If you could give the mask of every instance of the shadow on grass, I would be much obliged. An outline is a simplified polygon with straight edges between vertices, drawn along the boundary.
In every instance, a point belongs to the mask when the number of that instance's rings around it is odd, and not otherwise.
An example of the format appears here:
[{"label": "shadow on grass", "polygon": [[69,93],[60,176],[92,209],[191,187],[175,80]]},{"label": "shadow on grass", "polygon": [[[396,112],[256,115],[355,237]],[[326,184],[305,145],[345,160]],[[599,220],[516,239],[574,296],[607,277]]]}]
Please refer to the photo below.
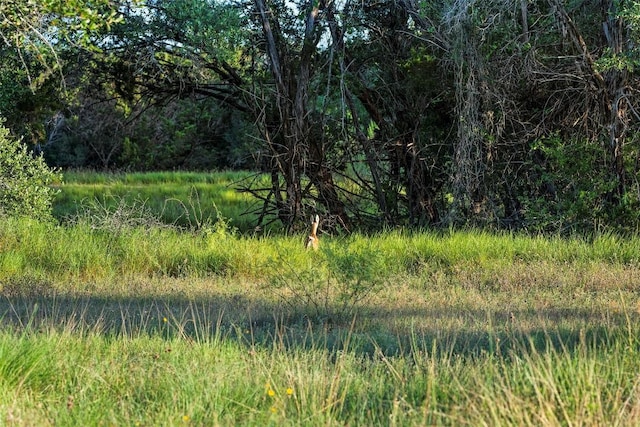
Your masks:
[{"label": "shadow on grass", "polygon": [[[361,306],[356,315],[316,316],[305,310],[240,295],[216,296],[194,299],[179,296],[118,298],[89,296],[71,296],[56,294],[48,283],[31,280],[28,285],[18,282],[3,285],[0,295],[0,327],[18,333],[37,333],[51,331],[133,338],[143,336],[156,336],[165,339],[185,339],[214,344],[220,340],[232,340],[248,347],[277,345],[287,350],[324,349],[334,353],[346,349],[364,356],[401,356],[420,354],[473,357],[507,354],[519,350],[573,352],[587,344],[596,348],[608,346],[612,340],[624,339],[638,332],[639,314],[625,312],[613,313],[602,310],[551,308],[541,310],[497,311],[452,307],[395,309],[391,310],[373,306]],[[637,339],[629,341],[638,346]]]}]

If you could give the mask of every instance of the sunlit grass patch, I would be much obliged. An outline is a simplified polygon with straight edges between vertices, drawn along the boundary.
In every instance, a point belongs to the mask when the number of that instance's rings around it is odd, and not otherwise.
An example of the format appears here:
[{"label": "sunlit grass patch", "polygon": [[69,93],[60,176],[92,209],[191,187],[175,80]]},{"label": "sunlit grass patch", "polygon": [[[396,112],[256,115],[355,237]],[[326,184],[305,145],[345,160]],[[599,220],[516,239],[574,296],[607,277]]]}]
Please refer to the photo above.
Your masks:
[{"label": "sunlit grass patch", "polygon": [[129,205],[144,204],[153,215],[167,224],[183,226],[196,226],[204,222],[213,222],[221,215],[225,218],[233,218],[233,226],[245,231],[251,230],[255,223],[255,219],[246,213],[251,211],[256,202],[250,195],[235,190],[243,181],[248,179],[253,175],[247,172],[216,172],[208,173],[180,172],[116,173],[101,173],[77,171],[65,173],[64,180],[54,204],[54,216],[60,219],[69,219],[96,205],[104,209],[112,210],[125,203]]}]

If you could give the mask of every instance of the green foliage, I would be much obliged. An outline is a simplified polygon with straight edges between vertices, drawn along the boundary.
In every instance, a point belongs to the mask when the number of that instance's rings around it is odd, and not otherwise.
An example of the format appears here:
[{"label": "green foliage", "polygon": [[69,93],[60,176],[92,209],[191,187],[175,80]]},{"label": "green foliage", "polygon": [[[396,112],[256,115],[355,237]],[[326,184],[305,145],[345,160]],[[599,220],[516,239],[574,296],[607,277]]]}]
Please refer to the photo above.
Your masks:
[{"label": "green foliage", "polygon": [[[254,169],[259,160],[259,148],[252,127],[241,114],[220,107],[216,102],[191,98],[175,100],[159,106],[151,106],[144,103],[121,101],[100,102],[100,98],[114,97],[113,88],[103,86],[97,94],[81,93],[80,104],[72,109],[78,113],[68,114],[56,138],[47,139],[47,144],[42,144],[45,158],[50,165],[63,168],[120,169],[139,171],[158,170],[185,170],[198,171],[216,169]],[[92,78],[103,79],[104,70],[96,70]],[[42,143],[46,137],[41,133],[35,142]],[[44,118],[38,115],[37,119],[44,123]]]},{"label": "green foliage", "polygon": [[237,8],[223,2],[192,0],[178,0],[165,4],[157,18],[162,20],[162,24],[165,30],[172,31],[180,30],[178,37],[189,46],[197,46],[204,51],[204,60],[225,61],[233,65],[241,56],[240,50],[247,41],[248,29],[244,18]]},{"label": "green foliage", "polygon": [[[46,159],[54,166],[149,170],[239,168],[273,168],[274,184],[290,184],[289,191],[269,193],[261,181],[253,188],[280,210],[291,194],[302,198],[300,206],[313,205],[326,213],[367,225],[389,224],[436,227],[445,224],[511,225],[535,231],[635,227],[638,218],[636,126],[632,119],[637,75],[640,23],[638,2],[609,1],[602,3],[555,2],[553,6],[521,1],[518,7],[500,1],[331,3],[316,15],[307,35],[305,29],[306,3],[294,9],[281,2],[268,2],[271,29],[276,33],[273,68],[255,2],[236,4],[203,0],[182,0],[149,4],[134,1],[121,8],[108,0],[16,0],[0,3],[2,45],[0,71],[0,107],[12,132],[34,145],[46,141],[47,118],[61,110],[69,117],[66,137],[46,147]],[[614,151],[585,141],[605,140],[607,129],[622,131],[619,154],[628,173],[616,183],[611,162]],[[291,141],[312,147],[281,151],[302,156],[298,166],[274,168],[280,145]],[[274,96],[274,71],[279,67],[289,95]],[[279,175],[288,170],[301,176],[303,186]],[[576,59],[584,73],[574,73]],[[291,120],[282,117],[291,105]],[[532,146],[531,139],[548,136]],[[589,90],[594,81],[602,90]],[[542,152],[543,164],[534,158]],[[269,144],[264,131],[272,132]]]},{"label": "green foliage", "polygon": [[253,131],[243,116],[221,107],[214,102],[191,99],[174,101],[166,106],[147,111],[145,115],[133,123],[124,138],[122,148],[117,161],[118,165],[129,170],[165,170],[182,169],[195,171],[217,169],[254,169],[256,164],[257,139],[252,135]]},{"label": "green foliage", "polygon": [[41,157],[34,157],[19,140],[10,136],[8,130],[0,123],[0,215],[7,216],[27,216],[40,219],[47,219],[51,218],[52,203],[55,196],[59,191],[51,186],[61,181],[61,175],[47,166]]},{"label": "green foliage", "polygon": [[621,44],[614,49],[610,47],[606,48],[596,63],[597,71],[604,72],[613,70],[620,71],[625,71],[632,73],[637,70],[640,63],[640,48],[637,46],[640,41],[640,4],[634,1],[630,2],[616,2],[610,13],[615,13],[615,16],[610,16],[610,22],[619,22],[625,26],[627,40],[617,42]]},{"label": "green foliage", "polygon": [[59,168],[88,168],[92,167],[97,168],[101,166],[92,155],[92,149],[83,141],[72,135],[64,135],[43,147],[43,155],[48,165]]},{"label": "green foliage", "polygon": [[[12,134],[22,136],[26,142],[32,145],[44,143],[46,136],[46,128],[45,124],[55,110],[60,108],[60,87],[59,82],[47,72],[45,67],[30,55],[20,57],[20,53],[3,44],[0,48],[0,56],[4,59],[0,65],[0,112],[5,120],[4,125],[10,129]],[[41,76],[37,80],[33,75]]]},{"label": "green foliage", "polygon": [[[533,186],[530,199],[523,198],[527,227],[532,231],[554,232],[607,230],[627,231],[636,232],[635,224],[638,219],[637,208],[639,202],[630,190],[621,201],[615,194],[617,181],[607,166],[607,150],[597,143],[584,140],[564,141],[559,135],[537,141],[532,147],[530,182]],[[638,173],[633,164],[627,166],[628,176],[634,176]]]},{"label": "green foliage", "polygon": [[[113,8],[113,4],[107,0],[40,0],[36,2],[25,0],[16,0],[0,4],[0,14],[3,18],[0,25],[0,34],[4,36],[5,41],[15,43],[18,48],[32,48],[44,55],[40,58],[43,62],[46,57],[55,58],[56,54],[53,50],[53,43],[63,43],[67,41],[91,47],[96,47],[93,43],[92,34],[103,28],[109,28],[120,20],[119,13]],[[50,66],[56,66],[55,62],[50,64]]]}]

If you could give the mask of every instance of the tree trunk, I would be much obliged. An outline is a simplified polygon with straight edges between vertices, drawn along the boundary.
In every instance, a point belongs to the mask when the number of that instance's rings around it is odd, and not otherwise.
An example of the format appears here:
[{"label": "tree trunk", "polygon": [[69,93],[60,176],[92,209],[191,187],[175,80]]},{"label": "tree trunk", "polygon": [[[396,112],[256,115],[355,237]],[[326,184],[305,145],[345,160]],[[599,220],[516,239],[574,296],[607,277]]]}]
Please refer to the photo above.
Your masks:
[{"label": "tree trunk", "polygon": [[[279,218],[288,229],[305,214],[303,207],[303,199],[310,196],[302,188],[302,176],[306,175],[319,194],[317,199],[329,215],[345,226],[349,223],[344,204],[340,198],[334,181],[332,172],[327,163],[321,129],[315,132],[310,118],[309,93],[314,55],[320,39],[315,32],[319,10],[325,6],[324,2],[309,2],[306,14],[304,37],[300,53],[288,52],[286,36],[280,34],[276,15],[267,5],[266,0],[254,0],[261,23],[271,70],[275,81],[275,97],[277,116],[270,119],[278,122],[275,132],[264,132],[273,158],[272,166],[278,173],[272,173],[272,191],[279,195],[280,187],[280,173],[284,180],[286,199],[276,198],[276,206]],[[263,129],[268,128],[263,124]]]},{"label": "tree trunk", "polygon": [[[609,143],[613,167],[617,183],[616,190],[619,201],[626,192],[626,180],[624,164],[624,143],[628,123],[627,110],[627,93],[629,82],[628,72],[625,68],[606,71],[604,78],[606,83],[607,93],[605,100],[607,109],[609,113]],[[618,2],[607,0],[603,2],[603,29],[609,50],[615,55],[624,54],[626,46],[626,30],[623,19],[619,17],[616,8]]]}]

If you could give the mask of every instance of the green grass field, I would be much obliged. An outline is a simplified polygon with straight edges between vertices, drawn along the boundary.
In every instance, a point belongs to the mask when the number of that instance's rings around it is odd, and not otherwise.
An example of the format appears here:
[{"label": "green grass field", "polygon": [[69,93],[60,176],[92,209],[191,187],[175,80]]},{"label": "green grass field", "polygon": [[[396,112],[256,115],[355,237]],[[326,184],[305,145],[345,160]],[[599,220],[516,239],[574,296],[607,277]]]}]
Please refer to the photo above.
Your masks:
[{"label": "green grass field", "polygon": [[[271,235],[265,238],[234,232],[211,216],[211,226],[187,229],[127,221],[127,216],[141,214],[126,191],[120,195],[122,216],[92,214],[58,225],[5,218],[0,226],[0,424],[109,426],[324,425],[607,425],[634,426],[640,424],[640,240],[609,235],[570,239],[478,232],[390,232],[367,236],[322,237],[317,253],[303,250],[304,236]],[[77,174],[62,189],[67,213],[76,197],[85,198],[92,178],[98,186],[144,186],[145,199],[155,194],[154,187],[175,186],[171,197],[188,197],[190,187],[201,175],[147,175],[108,177]],[[219,212],[234,212],[230,198],[214,198]],[[149,203],[147,219],[162,212]],[[228,178],[210,176],[212,188]]]}]

